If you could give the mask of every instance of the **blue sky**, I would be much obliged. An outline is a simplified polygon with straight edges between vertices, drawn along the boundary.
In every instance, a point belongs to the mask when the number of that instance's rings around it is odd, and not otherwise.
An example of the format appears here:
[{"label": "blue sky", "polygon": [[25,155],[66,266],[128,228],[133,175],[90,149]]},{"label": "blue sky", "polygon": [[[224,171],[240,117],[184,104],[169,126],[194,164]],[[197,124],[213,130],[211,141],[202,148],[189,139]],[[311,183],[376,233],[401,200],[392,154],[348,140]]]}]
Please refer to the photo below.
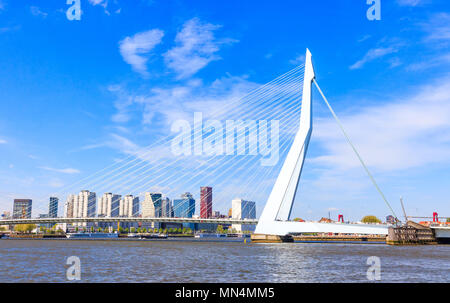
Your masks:
[{"label": "blue sky", "polygon": [[[48,194],[74,192],[81,190],[71,184],[117,162],[170,135],[170,125],[178,118],[192,118],[192,111],[217,106],[252,89],[301,64],[306,47],[311,50],[318,81],[396,211],[400,217],[399,195],[404,196],[407,212],[412,215],[450,214],[448,199],[450,174],[450,6],[446,0],[381,0],[381,21],[370,21],[365,17],[368,6],[364,0],[334,1],[262,1],[219,1],[81,0],[82,14],[80,21],[68,21],[65,13],[69,6],[62,0],[44,1],[0,0],[0,183],[0,210],[12,210],[12,198],[34,198],[35,215],[46,211]],[[331,211],[334,216],[341,212],[346,218],[357,220],[369,212],[384,218],[389,213],[329,115],[315,90],[314,95],[315,126],[309,152],[293,215],[308,219],[318,219]],[[239,194],[230,187],[215,207],[224,213],[231,205],[231,198]],[[264,195],[244,198],[258,201],[258,215],[264,203]],[[197,185],[182,191],[192,191],[197,198],[199,189]],[[154,181],[153,186],[164,191],[164,185]],[[170,168],[169,174],[177,174],[177,168]],[[221,191],[219,182],[213,186]]]}]

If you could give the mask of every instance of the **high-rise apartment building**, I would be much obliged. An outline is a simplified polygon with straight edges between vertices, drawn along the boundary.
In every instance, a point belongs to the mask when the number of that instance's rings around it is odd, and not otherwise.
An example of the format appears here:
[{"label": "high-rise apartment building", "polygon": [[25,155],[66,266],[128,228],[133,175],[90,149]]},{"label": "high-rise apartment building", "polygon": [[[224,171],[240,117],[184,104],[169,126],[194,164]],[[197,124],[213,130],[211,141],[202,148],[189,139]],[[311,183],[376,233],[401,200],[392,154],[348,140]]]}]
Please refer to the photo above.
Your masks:
[{"label": "high-rise apartment building", "polygon": [[212,216],[212,187],[201,187],[200,190],[200,217],[203,218],[211,218]]},{"label": "high-rise apartment building", "polygon": [[[232,199],[232,219],[256,219],[256,203],[252,201],[248,201],[241,199]],[[232,228],[238,231],[254,231],[255,226],[246,224],[232,224]]]},{"label": "high-rise apartment building", "polygon": [[95,217],[96,213],[96,192],[91,192],[87,190],[83,190],[77,195],[69,195],[65,207],[65,215],[68,217],[80,218],[83,217]]},{"label": "high-rise apartment building", "polygon": [[30,199],[14,199],[13,212],[13,219],[27,219],[31,218],[32,206],[32,200]]},{"label": "high-rise apartment building", "polygon": [[137,217],[139,214],[139,197],[135,197],[132,195],[126,195],[120,200],[119,211],[119,216],[128,217]]},{"label": "high-rise apartment building", "polygon": [[99,202],[98,215],[100,217],[118,217],[120,213],[120,203],[121,195],[110,193],[104,193]]}]

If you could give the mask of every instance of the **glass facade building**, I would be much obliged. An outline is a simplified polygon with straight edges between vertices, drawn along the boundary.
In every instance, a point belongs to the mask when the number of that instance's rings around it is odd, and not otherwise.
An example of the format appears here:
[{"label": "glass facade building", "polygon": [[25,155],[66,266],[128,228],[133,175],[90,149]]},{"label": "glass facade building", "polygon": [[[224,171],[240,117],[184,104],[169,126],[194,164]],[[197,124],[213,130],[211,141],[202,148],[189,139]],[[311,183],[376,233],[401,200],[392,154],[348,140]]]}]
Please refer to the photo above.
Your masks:
[{"label": "glass facade building", "polygon": [[56,197],[50,197],[49,206],[49,211],[48,216],[51,218],[55,218],[57,217],[58,209],[58,205],[59,199]]},{"label": "glass facade building", "polygon": [[185,218],[192,218],[195,212],[195,200],[191,194],[190,193],[186,193],[182,195],[180,199],[174,199],[173,202],[173,207],[174,217]]},{"label": "glass facade building", "polygon": [[31,218],[32,204],[32,200],[30,199],[14,199],[13,212],[13,219],[27,219]]}]

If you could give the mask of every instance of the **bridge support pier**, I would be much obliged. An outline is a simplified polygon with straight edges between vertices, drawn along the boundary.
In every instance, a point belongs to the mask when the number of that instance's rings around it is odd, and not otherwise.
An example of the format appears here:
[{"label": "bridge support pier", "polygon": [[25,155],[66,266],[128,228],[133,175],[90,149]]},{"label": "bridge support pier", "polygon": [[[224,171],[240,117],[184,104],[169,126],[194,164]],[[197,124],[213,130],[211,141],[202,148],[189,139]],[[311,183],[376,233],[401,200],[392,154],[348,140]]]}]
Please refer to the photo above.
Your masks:
[{"label": "bridge support pier", "polygon": [[289,235],[277,235],[257,234],[252,234],[251,237],[251,241],[254,243],[277,243],[294,242],[293,236]]}]

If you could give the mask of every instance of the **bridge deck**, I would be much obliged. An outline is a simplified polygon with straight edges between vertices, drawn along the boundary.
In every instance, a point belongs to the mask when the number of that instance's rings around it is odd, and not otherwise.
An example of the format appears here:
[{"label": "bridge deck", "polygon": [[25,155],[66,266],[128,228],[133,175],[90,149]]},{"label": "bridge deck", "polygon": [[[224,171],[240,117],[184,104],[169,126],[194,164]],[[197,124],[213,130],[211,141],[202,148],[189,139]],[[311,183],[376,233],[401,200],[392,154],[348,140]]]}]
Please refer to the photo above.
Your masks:
[{"label": "bridge deck", "polygon": [[113,217],[109,218],[103,217],[89,217],[85,218],[43,218],[21,219],[0,220],[0,225],[27,224],[61,223],[107,222],[154,222],[187,223],[205,223],[228,224],[250,224],[254,225],[258,223],[258,220],[254,219],[229,219],[211,218],[207,219],[203,218],[169,218],[163,217],[151,218],[129,217]]}]

